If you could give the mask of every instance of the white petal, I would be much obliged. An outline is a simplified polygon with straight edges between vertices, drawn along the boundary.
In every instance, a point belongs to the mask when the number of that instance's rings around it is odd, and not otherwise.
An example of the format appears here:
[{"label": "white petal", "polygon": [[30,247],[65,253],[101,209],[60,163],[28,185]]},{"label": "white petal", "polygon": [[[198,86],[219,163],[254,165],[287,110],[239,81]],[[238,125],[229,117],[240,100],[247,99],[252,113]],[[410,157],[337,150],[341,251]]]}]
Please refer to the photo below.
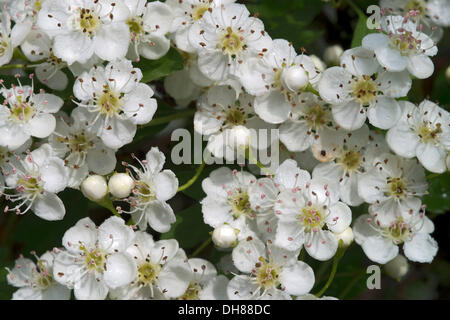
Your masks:
[{"label": "white petal", "polygon": [[292,108],[292,104],[287,101],[284,95],[281,92],[273,90],[269,94],[256,98],[254,104],[255,111],[258,116],[265,121],[269,123],[278,124],[283,122],[287,120],[291,112]]},{"label": "white petal", "polygon": [[255,267],[255,265],[260,257],[265,257],[265,247],[264,243],[260,240],[256,238],[250,238],[240,242],[233,250],[232,254],[233,264],[242,272],[250,273]]},{"label": "white petal", "polygon": [[286,292],[292,295],[300,295],[308,293],[312,289],[314,285],[315,280],[314,273],[311,267],[302,261],[298,261],[294,264],[289,266],[285,266],[282,270],[280,277],[280,281],[283,287],[285,287]]},{"label": "white petal", "polygon": [[370,123],[375,126],[382,129],[388,129],[392,127],[397,123],[400,118],[401,114],[401,110],[396,100],[392,98],[384,97],[377,97],[375,103],[368,108],[367,115]]},{"label": "white petal", "polygon": [[165,264],[158,276],[158,285],[160,289],[164,292],[167,297],[172,298],[177,297],[183,294],[186,290],[189,284],[193,277],[193,272],[190,267],[186,255],[182,249],[179,249],[175,256],[169,262]]},{"label": "white petal", "polygon": [[110,61],[123,58],[127,54],[128,47],[130,40],[130,35],[129,28],[124,24],[117,23],[116,25],[115,23],[103,26],[96,35],[94,39],[94,49],[97,56],[104,60]]},{"label": "white petal", "polygon": [[322,230],[318,234],[314,234],[310,243],[305,243],[305,248],[309,255],[314,258],[320,261],[325,261],[333,257],[337,250],[338,246],[338,240],[330,231]]},{"label": "white petal", "polygon": [[419,233],[420,234],[415,234],[412,240],[405,243],[403,248],[406,256],[409,260],[422,263],[431,263],[435,256],[438,250],[438,244],[429,234],[425,234]]},{"label": "white petal", "polygon": [[106,298],[109,289],[104,281],[97,281],[95,273],[88,273],[80,279],[80,280],[74,287],[74,294],[76,299],[81,300],[103,300]]},{"label": "white petal", "polygon": [[104,280],[108,287],[112,289],[128,285],[136,278],[137,272],[137,268],[136,264],[134,260],[131,256],[126,253],[114,253],[107,258],[106,266],[106,270],[103,274]]},{"label": "white petal", "polygon": [[337,124],[343,128],[350,131],[358,129],[362,127],[365,122],[366,118],[366,112],[364,108],[362,108],[360,104],[355,101],[351,101],[341,105],[333,105],[332,110],[333,117]]},{"label": "white petal", "polygon": [[434,65],[432,61],[429,56],[422,54],[421,54],[413,56],[409,56],[407,62],[407,66],[408,70],[411,74],[419,79],[425,79],[429,77],[433,74],[434,70]]},{"label": "white petal", "polygon": [[369,259],[373,261],[381,264],[385,264],[393,259],[397,256],[399,251],[398,246],[393,243],[392,240],[384,238],[380,236],[376,236],[374,237],[369,237],[363,242],[362,247],[365,253]]},{"label": "white petal", "polygon": [[54,157],[50,157],[41,168],[41,178],[44,183],[44,189],[48,192],[53,193],[57,193],[65,189],[67,185],[68,173],[63,161],[64,160]]},{"label": "white petal", "polygon": [[158,200],[162,201],[166,201],[172,198],[176,194],[178,187],[178,180],[175,175],[171,170],[165,170],[155,175],[154,182],[157,187],[156,190],[156,196]]},{"label": "white petal", "polygon": [[148,206],[145,213],[149,224],[151,228],[161,233],[168,232],[170,229],[170,225],[176,221],[176,219],[172,209],[167,203],[160,201],[155,201]]},{"label": "white petal", "polygon": [[30,134],[38,138],[44,138],[49,136],[54,130],[56,126],[56,121],[53,115],[49,114],[38,114],[29,121]]},{"label": "white petal", "polygon": [[52,193],[47,193],[47,192],[40,196],[35,199],[31,208],[36,215],[41,218],[49,221],[62,220],[66,213],[64,205],[62,201],[59,197]]},{"label": "white petal", "polygon": [[446,164],[446,160],[447,152],[443,149],[430,143],[420,143],[417,147],[416,151],[417,157],[421,164],[428,170],[435,173],[444,173],[447,169]]},{"label": "white petal", "polygon": [[98,242],[100,247],[101,247],[109,252],[113,252],[116,250],[121,251],[125,251],[131,244],[134,238],[134,232],[131,227],[126,225],[124,220],[115,216],[112,216],[106,220],[99,226],[98,231]]},{"label": "white petal", "polygon": [[337,202],[337,203],[333,205],[329,208],[330,210],[330,214],[327,219],[327,225],[329,229],[335,233],[341,233],[350,226],[352,218],[352,213],[349,207],[345,204],[341,202]]}]

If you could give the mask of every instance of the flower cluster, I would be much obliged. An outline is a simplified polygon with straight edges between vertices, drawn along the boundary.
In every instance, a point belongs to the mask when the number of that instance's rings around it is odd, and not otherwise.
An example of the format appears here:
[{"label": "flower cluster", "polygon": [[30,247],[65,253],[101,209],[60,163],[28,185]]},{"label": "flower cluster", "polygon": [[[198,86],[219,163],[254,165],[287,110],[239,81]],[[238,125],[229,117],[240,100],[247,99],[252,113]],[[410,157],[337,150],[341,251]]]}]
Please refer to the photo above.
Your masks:
[{"label": "flower cluster", "polygon": [[[399,257],[399,245],[410,262],[431,263],[439,247],[431,235],[435,225],[426,215],[422,197],[428,193],[426,170],[438,175],[450,169],[450,113],[428,99],[417,105],[407,100],[414,79],[428,79],[435,71],[432,59],[438,52],[437,43],[444,27],[450,24],[450,5],[444,1],[381,1],[382,15],[378,32],[367,34],[360,45],[328,58],[329,66],[283,39],[272,39],[259,18],[235,0],[168,0],[164,2],[140,0],[14,0],[5,2],[0,18],[0,66],[8,66],[17,56],[35,68],[25,81],[17,74],[15,82],[0,80],[0,192],[5,201],[5,213],[24,214],[30,211],[45,220],[63,220],[67,209],[58,194],[67,188],[75,189],[115,214],[97,225],[89,218],[81,219],[63,235],[62,244],[33,261],[21,256],[7,276],[8,283],[18,288],[13,299],[69,299],[72,291],[76,299],[310,299],[315,282],[314,270],[303,261],[304,250],[314,260],[325,261],[340,256],[354,239],[370,260],[383,265]],[[159,238],[158,233],[167,233],[178,218],[169,202],[181,189],[174,171],[164,168],[166,157],[157,147],[150,147],[143,160],[131,153],[131,162],[122,161],[116,153],[134,141],[139,129],[149,124],[157,111],[160,92],[145,81],[143,61],[163,58],[172,49],[184,58],[184,68],[167,75],[162,86],[180,108],[196,107],[192,129],[207,140],[206,149],[215,159],[234,161],[242,154],[250,162],[254,159],[251,151],[276,151],[281,161],[261,171],[224,166],[214,170],[200,184],[206,196],[200,201],[204,223],[212,228],[211,239],[216,247],[226,251],[227,267],[218,267],[206,260],[187,255],[176,239]],[[367,211],[358,216],[352,209],[367,203]],[[255,134],[275,130],[279,136]]]}]

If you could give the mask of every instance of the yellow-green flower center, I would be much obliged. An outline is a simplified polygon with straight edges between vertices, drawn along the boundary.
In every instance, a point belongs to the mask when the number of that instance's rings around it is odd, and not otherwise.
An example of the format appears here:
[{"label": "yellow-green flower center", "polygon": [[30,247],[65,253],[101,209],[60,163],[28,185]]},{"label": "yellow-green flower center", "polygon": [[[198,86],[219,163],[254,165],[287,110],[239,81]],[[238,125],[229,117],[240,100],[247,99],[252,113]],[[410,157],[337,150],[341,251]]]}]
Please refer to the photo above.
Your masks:
[{"label": "yellow-green flower center", "polygon": [[356,171],[360,166],[361,158],[361,154],[359,151],[349,150],[345,150],[347,151],[343,151],[340,157],[338,157],[337,162],[338,163],[344,168],[347,173],[350,172]]},{"label": "yellow-green flower center", "polygon": [[94,248],[88,249],[83,245],[82,245],[78,248],[82,251],[82,255],[84,258],[85,263],[89,270],[96,271],[102,274],[106,267],[106,253],[102,252],[98,247]]},{"label": "yellow-green flower center", "polygon": [[195,282],[191,282],[183,295],[179,297],[179,300],[199,300],[199,293],[201,290],[202,289],[199,283]]},{"label": "yellow-green flower center", "polygon": [[390,238],[394,243],[399,244],[404,242],[409,239],[409,238],[411,234],[411,230],[410,226],[406,223],[404,222],[402,218],[399,218],[398,220],[394,222],[388,227],[383,229],[383,234]]},{"label": "yellow-green flower center", "polygon": [[426,4],[422,3],[424,2],[420,0],[410,0],[412,1],[408,1],[405,8],[408,13],[410,10],[414,10],[419,11],[419,15],[421,16],[421,15],[425,14],[426,10]]},{"label": "yellow-green flower center", "polygon": [[308,110],[305,115],[305,119],[310,127],[314,130],[317,130],[325,126],[330,119],[329,118],[328,114],[324,108],[318,104],[316,104]]},{"label": "yellow-green flower center", "polygon": [[149,262],[146,262],[138,266],[138,282],[142,285],[151,285],[155,283],[158,278],[158,275],[162,267],[158,264],[153,264]]},{"label": "yellow-green flower center", "polygon": [[8,50],[10,45],[9,39],[2,39],[0,42],[0,57],[4,56]]},{"label": "yellow-green flower center", "polygon": [[232,108],[228,110],[226,118],[227,122],[232,124],[235,125],[242,125],[246,123],[246,116],[244,112],[236,108]]},{"label": "yellow-green flower center", "polygon": [[144,29],[144,23],[142,18],[137,16],[136,17],[132,17],[128,19],[127,19],[126,23],[128,26],[133,38],[136,38],[143,34],[145,32]]},{"label": "yellow-green flower center", "polygon": [[325,223],[325,219],[324,214],[320,209],[315,206],[311,205],[302,208],[302,209],[298,216],[298,219],[300,222],[304,227],[306,232],[316,231],[321,230]]},{"label": "yellow-green flower center", "polygon": [[235,190],[235,191],[228,199],[229,204],[232,208],[232,215],[236,218],[241,217],[239,216],[253,217],[254,213],[252,209],[251,208],[249,198],[247,191]]},{"label": "yellow-green flower center", "polygon": [[219,45],[223,52],[234,57],[235,56],[245,49],[244,38],[236,32],[230,27],[228,27],[226,32],[223,35],[220,41]]},{"label": "yellow-green flower center", "polygon": [[260,257],[258,263],[256,263],[256,280],[260,287],[265,288],[275,288],[280,285],[279,276],[281,272],[281,268],[276,265],[267,261],[264,257]]},{"label": "yellow-green flower center", "polygon": [[442,133],[441,124],[437,123],[434,129],[431,126],[427,125],[422,125],[417,131],[417,133],[420,138],[422,142],[426,143],[431,142],[435,142],[438,136]]},{"label": "yellow-green flower center", "polygon": [[116,114],[120,113],[122,104],[121,101],[121,96],[110,89],[109,86],[105,85],[102,93],[99,98],[98,98],[96,103],[100,108],[100,112],[108,116],[112,116]]},{"label": "yellow-green flower center", "polygon": [[205,13],[210,7],[208,4],[203,4],[195,7],[192,12],[192,18],[195,22],[196,21],[202,18]]},{"label": "yellow-green flower center", "polygon": [[91,37],[100,26],[101,25],[101,21],[97,14],[92,10],[90,9],[85,8],[81,8],[80,10],[79,8],[79,14],[77,20],[79,29],[84,33],[87,33]]},{"label": "yellow-green flower center", "polygon": [[393,34],[391,37],[391,47],[392,47],[396,49],[403,55],[409,55],[418,51],[420,47],[420,42],[415,38],[414,37],[410,31],[404,31],[403,33],[397,34]]},{"label": "yellow-green flower center", "polygon": [[41,180],[37,177],[29,176],[21,178],[19,180],[18,178],[16,190],[21,193],[25,193],[38,194],[42,192],[43,190],[43,184]]},{"label": "yellow-green flower center", "polygon": [[389,187],[388,188],[388,195],[395,198],[402,198],[407,196],[407,186],[405,181],[401,178],[393,178],[387,181]]},{"label": "yellow-green flower center", "polygon": [[156,193],[155,188],[142,181],[138,181],[135,189],[137,192],[136,196],[137,194],[140,203],[145,203],[156,200]]},{"label": "yellow-green flower center", "polygon": [[371,77],[365,75],[361,78],[357,78],[354,83],[352,89],[352,96],[363,105],[369,105],[376,96],[377,92],[377,85]]}]

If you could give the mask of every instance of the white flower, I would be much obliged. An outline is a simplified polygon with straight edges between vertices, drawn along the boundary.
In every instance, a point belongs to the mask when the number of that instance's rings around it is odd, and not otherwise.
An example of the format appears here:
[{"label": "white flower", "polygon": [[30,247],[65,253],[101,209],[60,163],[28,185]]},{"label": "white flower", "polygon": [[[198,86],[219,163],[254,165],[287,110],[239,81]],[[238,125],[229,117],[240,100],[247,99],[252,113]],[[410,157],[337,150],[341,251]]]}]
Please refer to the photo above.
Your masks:
[{"label": "white flower", "polygon": [[304,245],[309,255],[318,260],[324,261],[329,259],[336,253],[338,246],[338,239],[335,234],[341,233],[350,225],[352,217],[350,208],[342,202],[338,202],[338,191],[335,185],[331,184],[325,177],[317,176],[306,183],[305,188],[298,187],[282,191],[277,198],[274,208],[279,219],[275,242],[279,246],[289,250],[295,250],[299,249]]},{"label": "white flower", "polygon": [[255,111],[266,122],[277,124],[286,121],[297,101],[295,97],[299,92],[306,88],[309,83],[316,83],[320,77],[320,72],[316,70],[313,60],[304,54],[297,55],[291,43],[283,39],[273,40],[273,48],[263,56],[263,59],[251,59],[243,66],[243,70],[240,79],[246,91],[253,95],[257,96],[255,100]]},{"label": "white flower", "polygon": [[234,266],[245,275],[237,275],[231,279],[228,285],[228,295],[230,299],[235,300],[262,299],[285,300],[291,300],[290,295],[300,295],[308,293],[313,287],[315,280],[314,273],[311,267],[302,261],[298,261],[299,250],[293,251],[287,251],[269,243],[266,246],[260,239],[249,237],[245,240],[240,242],[238,246],[234,249],[232,254]]},{"label": "white flower", "polygon": [[126,249],[127,254],[133,258],[135,265],[135,275],[130,284],[116,289],[110,292],[110,297],[114,299],[135,299],[139,300],[177,298],[186,292],[194,275],[185,253],[179,246],[178,242],[174,239],[166,240],[154,241],[151,235],[144,232],[137,231],[134,242]]},{"label": "white flower", "polygon": [[11,16],[11,18],[15,23],[13,30],[13,33],[18,40],[18,44],[21,44],[22,42],[36,26],[37,16],[43,4],[47,0],[15,0],[10,4],[6,7]]},{"label": "white flower", "polygon": [[22,256],[20,256],[15,262],[15,267],[11,270],[7,269],[9,272],[7,276],[7,280],[9,284],[19,288],[12,296],[12,300],[70,300],[70,290],[55,281],[53,277],[53,266],[54,254],[47,252],[40,257],[35,256],[37,261],[37,265],[31,260]]},{"label": "white flower", "polygon": [[238,241],[244,238],[249,234],[253,234],[254,220],[256,216],[256,212],[252,209],[249,199],[249,189],[256,182],[256,178],[250,173],[243,171],[232,170],[227,167],[222,167],[211,172],[210,176],[202,181],[202,187],[207,196],[201,202],[204,222],[214,228],[220,227],[225,223],[240,231],[238,234]]},{"label": "white flower", "polygon": [[125,20],[129,28],[131,36],[131,42],[127,57],[133,60],[139,61],[141,55],[148,59],[155,60],[160,58],[166,54],[170,48],[170,40],[165,36],[170,29],[173,18],[171,8],[166,4],[159,1],[148,2],[141,0],[128,0],[124,1],[130,12],[130,16]]},{"label": "white flower", "polygon": [[399,218],[391,222],[390,226],[382,227],[378,223],[367,214],[361,216],[356,219],[353,229],[356,242],[361,245],[368,258],[373,261],[382,264],[386,263],[397,257],[399,250],[399,245],[403,243],[403,250],[405,255],[409,260],[422,263],[426,262],[431,263],[438,250],[438,244],[430,235],[434,230],[434,226],[431,220],[426,217],[422,211],[411,214],[407,219]]},{"label": "white flower", "polygon": [[[125,212],[131,214],[134,220],[141,230],[145,230],[148,222],[151,228],[161,233],[169,231],[171,224],[175,222],[175,216],[172,209],[166,202],[176,194],[178,187],[178,180],[175,175],[171,170],[162,170],[165,160],[164,154],[156,147],[152,147],[150,151],[146,154],[146,160],[139,161],[133,154],[133,158],[139,162],[141,169],[126,163],[122,164],[131,169],[126,169],[134,181],[134,188],[131,196],[122,200],[130,203],[130,211],[126,211],[119,208],[119,212]],[[134,177],[131,171],[136,175]]]},{"label": "white flower", "polygon": [[438,50],[432,39],[425,34],[419,31],[416,23],[410,19],[399,16],[385,16],[381,18],[381,27],[384,32],[371,34],[364,37],[362,41],[362,46],[367,49],[373,50],[380,65],[390,72],[400,72],[406,69],[414,76],[420,79],[424,79],[430,77],[434,70],[434,65],[430,57],[436,55]]},{"label": "white flower", "polygon": [[341,67],[333,67],[326,70],[319,83],[319,91],[322,99],[331,104],[334,119],[338,125],[347,130],[356,130],[363,125],[367,116],[372,125],[384,129],[388,129],[396,124],[401,114],[401,110],[395,98],[406,96],[411,86],[411,80],[407,72],[387,72],[379,66],[373,52],[360,47],[344,51],[341,60]]},{"label": "white flower", "polygon": [[333,150],[328,151],[328,155],[335,154],[335,160],[319,164],[313,169],[313,176],[319,175],[328,179],[339,186],[340,199],[347,204],[353,206],[361,205],[364,201],[358,194],[358,177],[367,170],[373,166],[373,158],[381,153],[390,151],[385,141],[384,135],[377,134],[374,132],[370,132],[367,126],[363,125],[360,129],[351,132],[339,130],[335,132],[333,139],[337,139],[333,146]]},{"label": "white flower", "polygon": [[38,30],[31,30],[23,43],[22,43],[21,48],[24,55],[32,62],[41,62],[35,69],[36,75],[40,82],[55,90],[63,90],[67,87],[68,81],[67,75],[61,70],[68,66],[67,64],[59,58],[56,57],[53,53],[53,45],[51,39],[44,33]]},{"label": "white flower", "polygon": [[60,283],[74,289],[75,298],[82,300],[98,300],[105,299],[110,289],[114,289],[129,284],[136,276],[136,262],[125,250],[133,243],[135,235],[131,227],[125,225],[124,221],[118,217],[112,216],[106,220],[98,227],[88,218],[81,219],[75,225],[65,232],[62,243],[66,250],[56,250],[57,254],[54,261],[53,274],[54,279]]},{"label": "white flower", "polygon": [[11,211],[20,214],[24,214],[29,210],[33,211],[40,218],[51,221],[63,219],[65,212],[65,208],[63,203],[56,193],[62,191],[67,187],[68,179],[68,173],[63,161],[55,156],[53,150],[48,144],[44,144],[40,148],[30,152],[22,159],[18,156],[12,159],[8,164],[9,168],[8,172],[4,172],[5,180],[9,190],[14,190],[14,193],[5,195],[6,199],[11,201],[13,206],[7,206],[4,211]]},{"label": "white flower", "polygon": [[50,136],[48,140],[56,155],[64,160],[65,164],[69,171],[69,186],[73,188],[78,188],[80,184],[90,171],[102,175],[110,174],[114,170],[116,163],[115,150],[107,147],[91,130],[84,122],[76,118],[67,118],[62,112],[57,118],[57,122],[55,130]]},{"label": "white flower", "polygon": [[55,56],[62,59],[70,65],[76,62],[84,63],[88,60],[95,54],[102,59],[109,61],[124,58],[127,52],[130,41],[130,31],[124,20],[129,16],[129,10],[124,4],[122,0],[47,0],[43,5],[38,15],[37,26],[49,35],[54,41],[54,46],[53,48]]},{"label": "white flower", "polygon": [[115,173],[109,178],[108,185],[108,189],[111,194],[115,197],[119,198],[123,198],[128,197],[134,188],[135,184],[134,185],[134,181],[128,174],[124,173]]},{"label": "white flower", "polygon": [[10,16],[6,12],[2,12],[0,16],[0,67],[10,62],[12,58],[13,54],[13,50],[17,43],[12,43],[13,39],[11,33],[11,25]]},{"label": "white flower", "polygon": [[250,144],[255,148],[266,149],[271,142],[267,143],[264,139],[257,139],[257,136],[246,129],[271,128],[254,114],[253,105],[254,101],[253,97],[247,94],[243,93],[239,95],[233,87],[225,85],[213,87],[198,100],[198,110],[195,115],[194,120],[194,127],[195,131],[203,135],[208,136],[208,143],[206,147],[215,157],[234,160],[239,147],[245,148]]},{"label": "white flower", "polygon": [[414,212],[418,211],[421,205],[421,200],[419,197],[425,194],[428,186],[425,177],[425,173],[423,167],[415,160],[405,159],[386,153],[374,158],[372,167],[359,176],[358,185],[358,192],[360,197],[366,202],[370,204],[369,208],[369,212],[382,227],[388,226],[399,217],[407,217]]},{"label": "white flower", "polygon": [[229,280],[223,275],[217,275],[217,271],[213,264],[203,259],[195,258],[187,260],[193,272],[193,277],[187,289],[178,299],[183,300],[228,300],[227,287]]},{"label": "white flower", "polygon": [[[5,99],[4,102],[0,107],[0,145],[9,147],[11,149],[16,149],[27,141],[30,137],[45,138],[49,136],[54,130],[56,125],[56,121],[53,114],[59,111],[63,104],[63,100],[52,94],[47,94],[42,91],[38,94],[33,93],[33,86],[21,85],[19,80],[19,86],[11,85],[10,89],[3,87],[0,91]],[[0,82],[3,86],[3,82],[1,79]]]},{"label": "white flower", "polygon": [[195,52],[195,47],[191,45],[188,38],[189,32],[193,25],[199,22],[207,11],[211,11],[227,5],[236,1],[237,0],[185,0],[181,1],[177,0],[167,0],[166,3],[172,9],[173,17],[171,28],[172,36],[176,47],[186,52]]},{"label": "white flower", "polygon": [[448,27],[450,24],[450,5],[448,1],[444,0],[428,0],[430,1],[418,0],[413,1],[407,0],[380,0],[380,7],[384,10],[384,14],[391,14],[395,15],[408,16],[413,20],[422,25],[422,31],[436,41],[438,41],[442,38],[443,30],[441,27]]},{"label": "white flower", "polygon": [[136,126],[147,123],[152,120],[157,108],[157,103],[153,96],[154,92],[148,85],[138,82],[143,78],[140,69],[133,67],[129,60],[110,62],[106,67],[100,66],[95,66],[88,72],[83,73],[76,81],[74,87],[74,96],[81,101],[78,108],[74,110],[72,116],[87,124],[102,140],[105,145],[111,148],[119,148],[126,144],[131,142],[136,132]]},{"label": "white flower", "polygon": [[406,158],[411,158],[416,156],[422,165],[431,172],[442,173],[446,171],[446,158],[447,154],[450,150],[450,113],[429,100],[424,100],[418,107],[407,101],[401,102],[403,113],[401,118],[397,125],[390,129],[386,136],[387,143],[396,154]]},{"label": "white flower", "polygon": [[212,240],[215,246],[225,249],[232,247],[237,244],[238,240],[237,236],[239,232],[239,230],[237,230],[231,226],[227,224],[222,225],[215,228],[212,234]]},{"label": "white flower", "polygon": [[290,152],[297,152],[304,151],[312,146],[321,136],[326,131],[333,131],[328,133],[330,135],[336,135],[333,125],[333,121],[330,107],[326,104],[318,97],[311,93],[306,92],[299,95],[293,108],[291,108],[291,114],[289,119],[280,126],[280,139]]},{"label": "white flower", "polygon": [[189,40],[192,46],[194,46],[198,55],[198,64],[201,71],[208,77],[216,81],[222,81],[226,80],[231,76],[239,76],[242,67],[249,59],[261,57],[272,47],[272,39],[265,33],[263,23],[258,19],[253,17],[249,17],[250,14],[245,5],[233,3],[204,13],[203,18],[191,27],[189,31]]}]

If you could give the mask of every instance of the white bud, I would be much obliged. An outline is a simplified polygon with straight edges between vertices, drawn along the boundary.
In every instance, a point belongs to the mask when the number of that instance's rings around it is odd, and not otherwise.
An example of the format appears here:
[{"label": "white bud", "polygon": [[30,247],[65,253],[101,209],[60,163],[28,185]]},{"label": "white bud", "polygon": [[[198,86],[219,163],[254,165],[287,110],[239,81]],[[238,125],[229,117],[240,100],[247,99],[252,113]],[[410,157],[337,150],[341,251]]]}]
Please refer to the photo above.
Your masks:
[{"label": "white bud", "polygon": [[123,173],[115,173],[109,180],[108,184],[109,192],[115,197],[120,198],[124,198],[129,196],[134,187],[134,182],[132,178],[127,174]]},{"label": "white bud", "polygon": [[91,175],[84,180],[81,185],[81,190],[84,196],[93,201],[98,201],[105,197],[108,191],[108,189],[106,181],[104,177],[99,175]]},{"label": "white bud", "polygon": [[298,66],[291,66],[283,71],[281,78],[282,83],[284,87],[291,91],[296,92],[305,87],[308,85],[309,80],[308,76],[306,72],[302,67]]},{"label": "white bud", "polygon": [[388,275],[395,279],[399,279],[406,275],[409,269],[409,265],[407,260],[403,255],[399,254],[399,255],[387,263],[383,266],[385,270]]},{"label": "white bud", "polygon": [[241,148],[245,148],[249,145],[250,141],[251,132],[247,127],[240,125],[233,127],[230,131],[228,136],[229,142],[228,140],[228,145],[233,148],[236,147]]},{"label": "white bud", "polygon": [[326,65],[320,58],[315,55],[309,55],[309,56],[313,62],[317,70],[324,72],[325,71],[327,66]]},{"label": "white bud", "polygon": [[214,229],[212,236],[212,240],[215,245],[220,248],[229,248],[235,245],[237,240],[237,233],[235,229],[229,225],[225,224]]},{"label": "white bud", "polygon": [[340,58],[343,53],[344,52],[342,47],[339,45],[334,45],[327,48],[324,53],[324,61],[330,65],[339,65],[340,63]]},{"label": "white bud", "polygon": [[334,233],[338,240],[342,240],[344,246],[348,246],[352,243],[354,239],[354,235],[351,227],[349,227],[346,229],[341,233]]},{"label": "white bud", "polygon": [[447,68],[445,74],[447,81],[449,81],[450,83],[450,66],[448,67]]}]

